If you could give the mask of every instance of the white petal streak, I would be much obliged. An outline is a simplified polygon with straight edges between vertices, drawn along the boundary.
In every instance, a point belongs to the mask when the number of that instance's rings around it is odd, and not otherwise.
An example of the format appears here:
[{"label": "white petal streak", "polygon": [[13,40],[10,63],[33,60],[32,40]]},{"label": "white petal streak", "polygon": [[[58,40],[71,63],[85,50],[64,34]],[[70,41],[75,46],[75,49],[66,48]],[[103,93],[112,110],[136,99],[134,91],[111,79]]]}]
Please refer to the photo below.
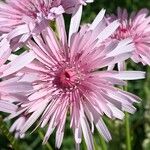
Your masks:
[{"label": "white petal streak", "polygon": [[9,102],[2,100],[0,100],[0,111],[2,111],[8,113],[12,113],[16,111],[17,110],[17,106]]},{"label": "white petal streak", "polygon": [[10,40],[20,35],[25,34],[30,32],[30,30],[28,26],[29,25],[23,25],[19,26],[13,30],[8,34],[8,40]]},{"label": "white petal streak", "polygon": [[105,124],[101,118],[100,119],[96,124],[96,127],[100,134],[104,137],[106,141],[110,141],[112,139],[110,134]]},{"label": "white petal streak", "polygon": [[60,149],[63,139],[64,135],[64,131],[66,119],[67,113],[67,107],[65,107],[62,113],[62,117],[63,116],[59,123],[56,133],[56,138],[55,142],[56,140],[55,144],[58,149]]},{"label": "white petal streak", "polygon": [[139,71],[121,71],[118,73],[113,75],[113,77],[114,77],[121,80],[131,80],[144,79],[145,77],[145,72]]},{"label": "white petal streak", "polygon": [[98,14],[91,25],[89,29],[92,30],[99,24],[104,17],[106,10],[104,9],[102,9]]},{"label": "white petal streak", "polygon": [[120,25],[118,21],[117,20],[115,21],[110,24],[98,35],[98,40],[99,38],[98,44],[100,44],[102,42],[114,33],[115,31],[119,26]]},{"label": "white petal streak", "polygon": [[81,125],[78,126],[80,127],[76,127],[75,130],[75,142],[79,144],[80,142],[81,144],[82,138],[82,134]]},{"label": "white petal streak", "polygon": [[29,51],[31,52],[26,52],[17,57],[14,61],[11,62],[7,65],[9,66],[7,70],[4,71],[2,76],[0,77],[2,77],[13,74],[14,73],[18,71],[27,65],[35,59],[35,55],[33,51]]},{"label": "white petal streak", "polygon": [[15,83],[16,82],[5,85],[2,87],[1,86],[1,91],[5,93],[5,92],[12,93],[23,93],[31,91],[33,89],[31,84],[27,82],[21,82]]},{"label": "white petal streak", "polygon": [[112,104],[110,103],[106,104],[108,105],[112,112],[114,117],[122,120],[124,117],[124,113]]},{"label": "white petal streak", "polygon": [[81,116],[80,114],[80,121],[83,133],[87,147],[88,150],[93,150],[94,149],[93,144],[93,140],[92,133],[91,133],[89,125],[87,120],[84,114],[83,109],[83,107],[81,111],[80,109]]},{"label": "white petal streak", "polygon": [[120,63],[128,59],[133,55],[131,54],[133,53],[130,52],[126,53],[120,54],[114,57],[114,60],[108,65],[113,65],[117,63]]},{"label": "white petal streak", "polygon": [[33,113],[25,123],[20,132],[23,133],[25,133],[32,125],[39,117],[44,110],[47,104],[48,103],[43,103],[39,109]]},{"label": "white petal streak", "polygon": [[111,56],[116,56],[120,54],[123,54],[128,53],[134,51],[135,47],[134,48],[134,44],[133,44],[131,39],[124,39],[126,40],[122,40],[122,41],[118,43],[118,45],[114,50],[107,54],[109,55],[106,55],[110,57]]},{"label": "white petal streak", "polygon": [[83,6],[81,5],[80,5],[76,13],[74,14],[73,15],[71,19],[71,21],[69,31],[69,37],[68,42],[69,40],[69,46],[70,44],[70,40],[72,35],[78,31],[81,19]]},{"label": "white petal streak", "polygon": [[48,140],[50,136],[54,130],[56,126],[55,124],[54,126],[55,119],[57,116],[57,111],[55,111],[49,123],[49,125],[45,136],[43,142],[44,145]]},{"label": "white petal streak", "polygon": [[61,15],[57,17],[56,20],[57,26],[59,37],[63,44],[63,45],[67,44],[67,37],[65,27],[64,19],[62,15]]}]

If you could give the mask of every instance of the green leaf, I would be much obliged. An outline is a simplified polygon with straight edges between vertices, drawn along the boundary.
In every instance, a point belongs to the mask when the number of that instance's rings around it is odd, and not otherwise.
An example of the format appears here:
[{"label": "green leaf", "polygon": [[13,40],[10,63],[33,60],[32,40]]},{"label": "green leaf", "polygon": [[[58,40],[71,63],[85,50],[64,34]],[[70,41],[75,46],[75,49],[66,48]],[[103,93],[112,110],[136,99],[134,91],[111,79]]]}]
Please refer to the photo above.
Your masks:
[{"label": "green leaf", "polygon": [[11,145],[14,150],[18,150],[17,143],[16,139],[14,137],[9,131],[7,127],[6,123],[4,123],[2,118],[0,115],[0,129],[4,136],[7,138]]}]

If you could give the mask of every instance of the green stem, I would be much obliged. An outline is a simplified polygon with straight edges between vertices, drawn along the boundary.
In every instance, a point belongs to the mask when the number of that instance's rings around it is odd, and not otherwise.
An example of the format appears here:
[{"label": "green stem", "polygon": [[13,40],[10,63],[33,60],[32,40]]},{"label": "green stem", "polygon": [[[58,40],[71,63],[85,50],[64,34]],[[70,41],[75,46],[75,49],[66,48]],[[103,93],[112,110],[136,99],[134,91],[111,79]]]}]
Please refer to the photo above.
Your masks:
[{"label": "green stem", "polygon": [[[39,130],[38,133],[41,139],[43,140],[44,139],[44,135],[43,135],[42,131]],[[53,150],[50,144],[48,142],[45,144],[48,149],[49,150]]]},{"label": "green stem", "polygon": [[83,150],[87,150],[87,146],[85,142],[85,139],[83,137],[83,143],[82,141],[83,145],[83,149],[82,147]]},{"label": "green stem", "polygon": [[107,147],[105,141],[101,135],[99,133],[99,136],[101,147],[102,150],[107,150]]},{"label": "green stem", "polygon": [[[125,123],[126,137],[126,146],[127,150],[131,150],[131,139],[130,130],[130,126],[129,115],[126,111],[125,114]],[[124,87],[125,92],[126,91],[128,90],[127,85]]]},{"label": "green stem", "polygon": [[96,142],[95,138],[93,138],[94,142],[94,146],[95,150],[99,150],[99,148]]},{"label": "green stem", "polygon": [[129,116],[129,114],[127,113],[125,113],[125,121],[126,135],[126,142],[127,150],[131,150],[131,142],[130,129]]},{"label": "green stem", "polygon": [[5,136],[8,140],[10,143],[12,147],[12,149],[17,150],[18,150],[17,143],[16,139],[15,139],[9,131],[6,125],[6,123],[4,123],[2,118],[0,115],[0,129]]}]

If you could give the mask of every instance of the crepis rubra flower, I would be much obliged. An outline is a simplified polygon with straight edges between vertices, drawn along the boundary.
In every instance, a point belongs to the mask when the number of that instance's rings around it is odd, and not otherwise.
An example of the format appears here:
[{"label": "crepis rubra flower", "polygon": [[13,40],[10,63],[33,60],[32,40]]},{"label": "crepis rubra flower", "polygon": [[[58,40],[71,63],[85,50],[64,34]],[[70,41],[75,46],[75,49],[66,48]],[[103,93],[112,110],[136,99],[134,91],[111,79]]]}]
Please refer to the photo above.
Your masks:
[{"label": "crepis rubra flower", "polygon": [[131,15],[129,16],[126,9],[122,9],[118,8],[117,15],[111,15],[107,17],[107,19],[109,23],[117,19],[119,20],[120,24],[119,28],[116,30],[112,37],[112,39],[122,40],[127,38],[131,38],[133,41],[135,48],[135,49],[131,58],[132,58],[133,61],[137,63],[142,62],[143,65],[150,65],[150,21],[149,10],[145,9],[141,9],[140,11],[131,13]]},{"label": "crepis rubra flower", "polygon": [[[49,21],[50,21],[54,20],[57,16],[65,12],[64,11],[64,10],[60,3],[62,1],[58,0],[8,0],[4,1],[6,2],[1,1],[0,4],[0,35],[2,35],[1,39],[0,50],[4,50],[4,46],[7,50],[14,50],[20,47],[30,38],[31,38],[32,34],[41,33],[39,32],[45,28],[45,27],[49,26]],[[10,42],[10,46],[6,48],[5,46],[6,42]]]},{"label": "crepis rubra flower", "polygon": [[[110,37],[119,26],[118,21],[114,21],[107,26],[104,17],[105,10],[102,10],[97,16],[91,25],[81,27],[78,32],[79,27],[81,12],[76,15],[74,19],[76,19],[76,26],[71,22],[68,42],[63,17],[60,15],[56,20],[58,32],[58,38],[52,29],[48,27],[44,30],[43,30],[41,34],[33,36],[33,40],[28,41],[27,45],[32,52],[34,52],[36,59],[27,64],[26,61],[16,61],[18,66],[26,66],[19,72],[15,76],[25,75],[21,80],[23,82],[28,81],[32,82],[34,91],[28,96],[28,100],[20,102],[17,106],[18,108],[16,112],[11,113],[8,119],[16,117],[25,117],[24,124],[20,127],[18,133],[23,136],[27,130],[37,121],[40,128],[48,127],[43,143],[47,142],[52,133],[56,128],[56,147],[60,149],[63,139],[65,125],[67,114],[70,116],[70,126],[73,130],[75,141],[78,150],[82,139],[82,134],[83,134],[88,150],[93,150],[93,141],[92,132],[94,132],[94,124],[106,141],[111,140],[111,136],[102,118],[104,114],[112,119],[116,118],[123,119],[124,115],[123,110],[133,114],[136,110],[132,103],[140,101],[138,97],[130,93],[124,91],[116,87],[116,85],[121,86],[126,84],[125,80],[144,79],[144,72],[126,71],[107,71],[106,67],[111,64],[117,63],[130,57],[133,50],[133,45],[131,39],[126,39],[119,42],[118,40],[114,40],[107,45],[104,44],[106,39]],[[4,75],[10,74],[13,69],[11,68],[3,72]],[[22,60],[28,60],[28,57],[22,55]],[[19,56],[14,60],[20,59]],[[15,128],[18,126],[15,123]]]},{"label": "crepis rubra flower", "polygon": [[74,15],[78,12],[78,9],[81,10],[80,6],[87,4],[85,3],[90,1],[86,0],[75,0],[71,1],[63,0],[21,0],[23,1],[17,0],[6,0],[5,2],[1,1],[0,4],[0,36],[1,34],[0,43],[0,50],[5,51],[9,51],[9,53],[13,50],[19,49],[23,45],[27,42],[26,41],[32,37],[32,34],[37,34],[41,32],[45,27],[49,26],[49,22],[53,20],[59,16],[61,14],[68,11]]},{"label": "crepis rubra flower", "polygon": [[[16,34],[20,34],[18,33],[19,31],[21,35],[22,34],[25,32],[29,32],[29,30],[33,30],[32,27],[39,26],[39,28],[45,23],[47,23],[47,20],[52,20],[58,16],[60,14],[64,12],[64,10],[60,4],[60,0],[36,0],[21,0],[23,1],[17,0],[6,0],[5,2],[1,2],[0,5],[0,33],[8,33],[15,29],[14,33]],[[28,27],[28,31],[27,28],[27,26]],[[31,28],[29,28],[30,27],[31,25]]]}]

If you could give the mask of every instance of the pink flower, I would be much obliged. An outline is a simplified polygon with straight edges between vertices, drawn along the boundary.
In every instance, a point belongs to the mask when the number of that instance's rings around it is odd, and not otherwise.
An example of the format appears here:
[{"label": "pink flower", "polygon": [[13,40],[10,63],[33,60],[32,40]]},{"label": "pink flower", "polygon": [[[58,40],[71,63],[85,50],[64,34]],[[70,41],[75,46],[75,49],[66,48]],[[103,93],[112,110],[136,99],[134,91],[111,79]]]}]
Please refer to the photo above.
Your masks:
[{"label": "pink flower", "polygon": [[138,12],[137,13],[133,12],[130,16],[130,17],[128,16],[127,11],[126,9],[123,10],[119,8],[118,7],[117,16],[113,15],[111,15],[107,18],[109,22],[111,22],[117,19],[119,20],[120,24],[119,28],[116,31],[112,37],[114,39],[120,40],[128,38],[130,38],[132,39],[135,46],[135,49],[133,54],[131,58],[135,63],[141,62],[145,65],[150,65],[150,26],[150,17],[148,16],[149,12],[147,9],[142,9]]},{"label": "pink flower", "polygon": [[64,12],[64,11],[60,4],[60,0],[46,0],[48,1],[42,0],[39,1],[35,0],[22,0],[24,1],[16,0],[8,0],[5,2],[1,2],[0,7],[0,32],[2,33],[6,33],[10,32],[14,29],[18,28],[18,32],[20,26],[20,29],[24,27],[25,28],[23,25],[27,24],[28,26],[32,23],[33,24],[39,25],[42,21],[46,22],[46,20],[53,20],[58,15]]},{"label": "pink flower", "polygon": [[[37,126],[43,128],[48,125],[47,131],[43,143],[46,143],[52,133],[56,128],[56,147],[60,149],[63,139],[65,125],[67,114],[70,116],[70,126],[73,130],[76,144],[78,149],[82,139],[82,135],[83,133],[88,150],[93,150],[93,141],[92,132],[94,132],[94,124],[106,141],[111,140],[111,136],[102,118],[104,114],[112,119],[116,118],[123,119],[124,115],[123,111],[126,111],[130,113],[135,113],[135,108],[132,103],[140,101],[138,97],[130,93],[124,91],[116,87],[117,84],[119,86],[127,84],[124,80],[144,79],[144,72],[126,71],[107,71],[106,67],[111,64],[117,63],[130,57],[133,49],[133,45],[130,40],[127,39],[120,42],[116,40],[112,42],[107,46],[102,43],[112,35],[119,25],[118,21],[114,21],[107,26],[105,20],[103,19],[105,11],[103,10],[99,13],[93,22],[90,26],[83,26],[78,32],[81,13],[79,9],[74,19],[76,19],[76,24],[72,21],[70,27],[69,39],[68,42],[63,17],[60,15],[56,20],[59,37],[57,37],[53,30],[47,27],[40,35],[33,36],[34,41],[32,40],[28,41],[28,46],[30,50],[34,51],[37,59],[30,63],[18,73],[15,75],[19,76],[24,74],[24,76],[21,80],[21,82],[32,82],[34,90],[29,96],[27,101],[23,101],[19,103],[17,111],[9,116],[8,119],[16,117],[25,116],[26,119],[20,128],[20,121],[18,126],[16,122],[15,127],[19,126],[19,131],[20,135],[24,135],[27,130],[37,121],[39,122]],[[11,72],[11,68],[4,72],[5,75]],[[17,66],[24,65],[19,60]]]},{"label": "pink flower", "polygon": [[61,4],[65,10],[65,12],[71,14],[69,13],[74,13],[78,8],[80,5],[86,5],[86,3],[90,3],[94,1],[95,0],[61,0]]},{"label": "pink flower", "polygon": [[[45,28],[45,27],[49,25],[49,21],[54,19],[59,15],[63,13],[64,11],[63,7],[60,4],[60,0],[11,0],[7,0],[4,2],[0,1],[0,35],[6,34],[6,39],[11,42],[10,44],[11,49],[15,49],[21,46],[22,42],[24,44],[29,38],[32,34],[41,33],[39,32]],[[2,39],[2,43],[4,43]]]}]

